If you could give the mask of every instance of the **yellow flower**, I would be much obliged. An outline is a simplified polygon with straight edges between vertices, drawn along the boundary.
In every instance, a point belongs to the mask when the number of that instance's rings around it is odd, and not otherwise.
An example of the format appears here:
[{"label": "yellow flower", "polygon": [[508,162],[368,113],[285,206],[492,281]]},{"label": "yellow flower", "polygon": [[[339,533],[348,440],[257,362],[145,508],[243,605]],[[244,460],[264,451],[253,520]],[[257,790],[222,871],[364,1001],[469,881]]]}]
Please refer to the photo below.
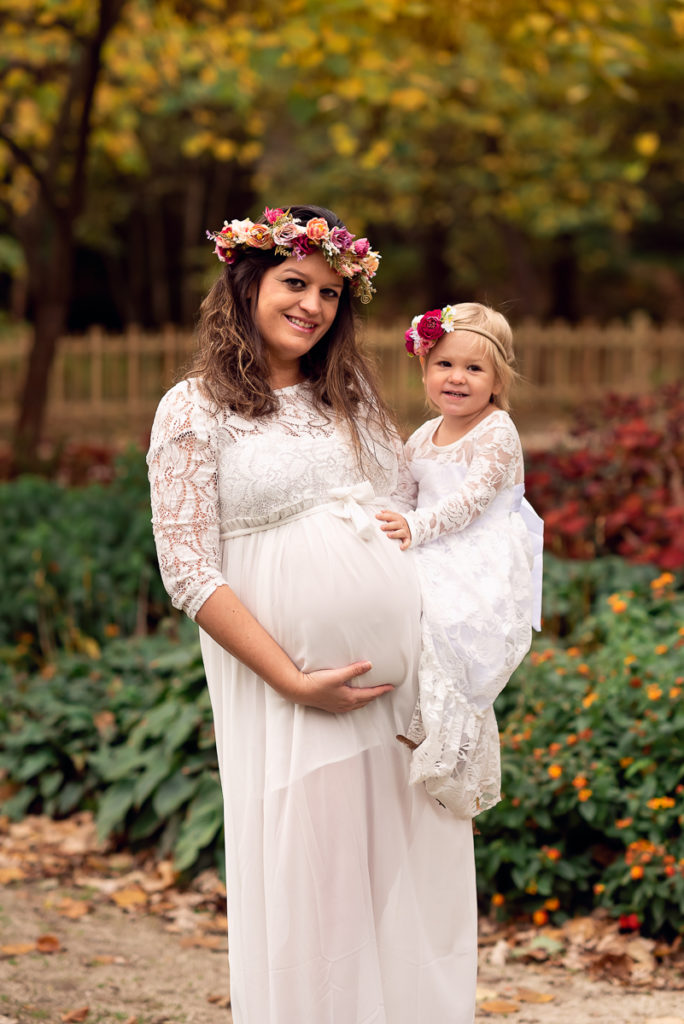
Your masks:
[{"label": "yellow flower", "polygon": [[625,666],[628,666],[634,663],[637,659],[634,654],[628,654],[623,660]]},{"label": "yellow flower", "polygon": [[659,699],[662,695],[662,691],[658,685],[654,683],[655,684],[650,684],[647,688],[647,695],[649,700],[655,701]]},{"label": "yellow flower", "polygon": [[592,790],[589,788],[582,788],[578,793],[578,800],[581,802],[586,802],[592,795]]},{"label": "yellow flower", "polygon": [[650,587],[655,590],[664,588],[674,582],[674,576],[670,573],[666,572],[650,582]]},{"label": "yellow flower", "polygon": [[548,773],[551,778],[556,779],[560,778],[563,772],[562,768],[559,764],[555,763],[550,765],[548,769]]},{"label": "yellow flower", "polygon": [[678,698],[681,693],[681,687],[674,686],[670,689],[669,693],[669,697],[672,699]]},{"label": "yellow flower", "polygon": [[619,614],[623,612],[627,609],[627,603],[623,600],[620,599],[613,601],[611,606],[614,613]]}]

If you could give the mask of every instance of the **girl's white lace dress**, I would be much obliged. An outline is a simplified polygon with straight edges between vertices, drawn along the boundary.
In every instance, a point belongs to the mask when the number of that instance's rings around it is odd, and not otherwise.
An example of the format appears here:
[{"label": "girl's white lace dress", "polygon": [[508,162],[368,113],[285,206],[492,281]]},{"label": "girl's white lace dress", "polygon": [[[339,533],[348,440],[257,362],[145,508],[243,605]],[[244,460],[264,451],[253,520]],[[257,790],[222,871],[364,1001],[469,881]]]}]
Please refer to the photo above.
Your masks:
[{"label": "girl's white lace dress", "polygon": [[357,684],[393,682],[397,690],[348,715],[333,715],[289,703],[201,632],[202,648],[212,703],[225,807],[228,909],[232,1007],[235,1024],[471,1024],[475,1013],[476,909],[471,825],[448,814],[419,787],[408,786],[408,752],[395,741],[415,707],[420,640],[420,596],[413,558],[383,535],[373,514],[412,495],[408,475],[400,481],[401,445],[392,451],[366,432],[378,462],[364,476],[357,467],[347,431],[315,409],[306,383],[278,391],[280,410],[274,417],[252,420],[212,407],[194,380],[173,387],[159,405],[148,454],[155,534],[161,571],[174,604],[193,617],[216,587],[227,583],[301,668],[312,670],[369,658],[374,666]]},{"label": "girl's white lace dress", "polygon": [[406,513],[423,595],[422,648],[419,672],[419,703],[408,730],[408,737],[419,744],[411,757],[410,782],[425,782],[426,789],[458,817],[470,818],[500,801],[500,746],[493,702],[529,649],[532,625],[539,629],[543,523],[525,500],[523,458],[518,432],[506,411],[496,409],[455,443],[439,447],[432,440],[442,417],[425,422],[410,438],[404,450],[418,488],[417,509]]}]

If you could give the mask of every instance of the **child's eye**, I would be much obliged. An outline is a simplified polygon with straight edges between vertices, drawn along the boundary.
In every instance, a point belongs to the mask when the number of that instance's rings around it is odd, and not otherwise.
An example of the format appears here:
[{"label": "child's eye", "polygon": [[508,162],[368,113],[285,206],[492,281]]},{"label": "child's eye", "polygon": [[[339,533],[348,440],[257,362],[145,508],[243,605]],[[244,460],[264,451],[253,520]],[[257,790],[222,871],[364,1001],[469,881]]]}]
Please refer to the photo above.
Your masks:
[{"label": "child's eye", "polygon": [[470,364],[472,365],[468,366],[468,370],[473,371],[481,371],[482,367],[480,365],[476,364]]},{"label": "child's eye", "polygon": [[446,360],[440,360],[436,362],[438,366],[446,368],[449,368],[451,365],[450,361]]}]

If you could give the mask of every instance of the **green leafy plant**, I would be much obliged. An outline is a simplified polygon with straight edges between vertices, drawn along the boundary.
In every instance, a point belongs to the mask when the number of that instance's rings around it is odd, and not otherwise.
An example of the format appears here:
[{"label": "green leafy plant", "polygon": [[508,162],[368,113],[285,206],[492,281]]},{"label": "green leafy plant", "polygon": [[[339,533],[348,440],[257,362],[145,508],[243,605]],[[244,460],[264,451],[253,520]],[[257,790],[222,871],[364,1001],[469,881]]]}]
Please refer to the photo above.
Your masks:
[{"label": "green leafy plant", "polygon": [[587,617],[580,622],[566,647],[541,637],[496,704],[502,736],[503,801],[476,821],[482,835],[477,847],[481,893],[509,911],[551,916],[597,905],[608,907],[615,915],[635,912],[646,931],[657,932],[666,927],[684,932],[684,768],[678,743],[684,729],[684,677],[681,672],[684,637],[684,597],[671,574],[651,571],[648,585],[636,574],[637,586],[598,597]]},{"label": "green leafy plant", "polygon": [[131,843],[156,845],[161,854],[173,853],[177,869],[190,870],[221,852],[223,818],[211,711],[196,630],[187,622],[181,643],[161,634],[151,638],[111,641],[98,658],[84,653],[63,653],[37,673],[17,673],[5,665],[0,668],[0,727],[3,737],[0,747],[0,783],[7,796],[0,806],[1,812],[17,819],[32,811],[59,817],[81,808],[94,809],[100,834]]}]

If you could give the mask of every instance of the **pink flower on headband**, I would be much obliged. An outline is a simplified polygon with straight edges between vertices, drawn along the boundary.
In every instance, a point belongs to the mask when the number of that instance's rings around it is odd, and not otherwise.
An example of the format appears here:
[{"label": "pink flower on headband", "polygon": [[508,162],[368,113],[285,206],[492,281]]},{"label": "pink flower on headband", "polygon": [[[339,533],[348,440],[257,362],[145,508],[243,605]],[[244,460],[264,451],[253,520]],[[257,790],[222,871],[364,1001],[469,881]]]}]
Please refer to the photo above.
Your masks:
[{"label": "pink flower on headband", "polygon": [[360,257],[366,256],[370,250],[370,244],[367,238],[356,239],[352,247],[354,253]]},{"label": "pink flower on headband", "polygon": [[442,325],[441,318],[442,313],[441,309],[436,309],[425,313],[416,326],[416,330],[421,339],[428,341],[437,341],[445,333]]},{"label": "pink flower on headband", "polygon": [[405,345],[407,352],[411,355],[415,355],[414,344],[415,346],[414,338],[414,334],[413,329],[408,329],[405,334]]},{"label": "pink flower on headband", "polygon": [[266,207],[264,213],[264,215],[268,223],[272,225],[278,220],[278,218],[284,215],[284,211],[278,207],[273,209]]},{"label": "pink flower on headband", "polygon": [[343,251],[348,250],[352,245],[355,236],[352,234],[345,228],[334,227],[331,231],[329,237],[331,242],[338,250]]}]

